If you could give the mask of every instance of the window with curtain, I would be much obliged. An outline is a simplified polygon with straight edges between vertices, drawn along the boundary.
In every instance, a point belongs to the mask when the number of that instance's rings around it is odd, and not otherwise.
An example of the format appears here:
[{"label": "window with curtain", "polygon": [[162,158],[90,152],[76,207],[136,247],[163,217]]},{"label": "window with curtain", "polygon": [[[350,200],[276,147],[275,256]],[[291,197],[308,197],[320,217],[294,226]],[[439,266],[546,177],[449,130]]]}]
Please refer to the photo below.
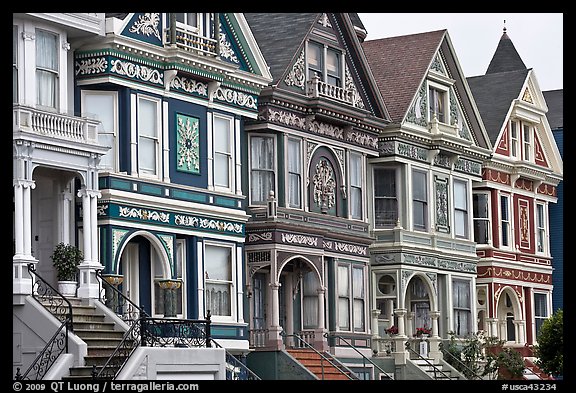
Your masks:
[{"label": "window with curtain", "polygon": [[365,331],[365,300],[366,298],[364,280],[364,271],[363,267],[355,267],[351,265],[338,265],[338,326],[340,330],[349,331]]},{"label": "window with curtain", "polygon": [[262,273],[255,273],[253,277],[253,293],[252,297],[253,305],[253,329],[265,329],[265,298],[266,288],[265,275]]},{"label": "window with curtain", "polygon": [[287,164],[288,170],[288,207],[301,208],[301,202],[301,143],[299,139],[294,139],[290,138],[288,141],[288,160]]},{"label": "window with curtain", "polygon": [[229,247],[224,247],[205,245],[205,252],[204,264],[205,272],[205,290],[206,310],[209,310],[213,316],[232,316],[232,286],[233,282],[232,269],[232,249]]},{"label": "window with curtain", "polygon": [[446,92],[437,88],[430,86],[429,89],[429,110],[430,122],[433,118],[433,115],[436,114],[437,120],[442,123],[446,123],[445,104],[445,100]]},{"label": "window with curtain", "polygon": [[490,228],[489,213],[489,194],[483,193],[473,193],[473,210],[474,232],[474,241],[478,244],[489,244],[489,232]]},{"label": "window with curtain", "polygon": [[542,326],[544,322],[548,317],[547,297],[546,294],[540,293],[534,293],[534,308],[535,328],[536,340],[540,332]]},{"label": "window with curtain", "polygon": [[36,45],[36,75],[37,105],[47,107],[58,108],[58,93],[59,75],[59,36],[55,34],[42,30],[37,29],[35,41]]},{"label": "window with curtain", "polygon": [[163,272],[160,257],[154,247],[151,247],[150,251],[151,255],[151,271],[153,279],[153,289],[154,303],[154,311],[153,316],[164,317],[165,311],[165,306],[164,290],[160,286],[159,282],[163,277]]},{"label": "window with curtain", "polygon": [[390,228],[395,226],[398,218],[398,204],[396,190],[396,174],[395,169],[381,168],[374,168],[374,190],[375,227],[378,228]]},{"label": "window with curtain", "polygon": [[350,214],[352,219],[362,219],[362,183],[363,179],[362,162],[362,154],[351,153],[350,156]]},{"label": "window with curtain", "polygon": [[18,102],[18,26],[13,25],[13,101],[14,103]]},{"label": "window with curtain", "polygon": [[233,137],[231,136],[232,124],[233,119],[221,117],[214,115],[213,122],[213,179],[215,187],[220,187],[228,189],[231,187],[232,159],[232,145]]},{"label": "window with curtain", "polygon": [[454,180],[454,220],[455,236],[463,238],[468,238],[468,208],[467,185],[466,181]]},{"label": "window with curtain", "polygon": [[323,75],[323,61],[322,63],[323,55],[323,46],[317,43],[309,42],[307,48],[308,77],[311,80],[314,76],[318,76],[318,78],[322,81],[324,80]]},{"label": "window with curtain", "polygon": [[412,216],[414,230],[427,231],[428,204],[427,199],[428,194],[427,189],[427,176],[425,172],[415,170],[412,174],[412,204],[413,218]]},{"label": "window with curtain", "polygon": [[536,244],[538,252],[544,252],[545,250],[546,229],[545,228],[545,208],[543,204],[537,203],[536,206],[536,232],[537,230],[536,238],[537,244]]},{"label": "window with curtain", "polygon": [[518,141],[519,143],[518,134],[518,122],[513,120],[510,123],[510,136],[511,156],[515,158],[519,157],[518,156]]},{"label": "window with curtain", "polygon": [[250,176],[251,198],[251,203],[256,204],[261,204],[266,203],[270,192],[275,190],[274,138],[270,136],[252,136],[250,139],[250,165],[251,171]]},{"label": "window with curtain", "polygon": [[471,323],[471,311],[470,288],[470,282],[462,280],[453,280],[452,286],[453,296],[454,326],[454,331],[456,336],[463,337],[470,333]]},{"label": "window with curtain", "polygon": [[302,278],[302,308],[303,312],[302,319],[303,328],[306,329],[318,328],[318,318],[319,308],[324,306],[319,304],[318,297],[319,282],[314,272],[311,271],[304,274]]},{"label": "window with curtain", "polygon": [[509,202],[509,197],[506,195],[500,195],[500,219],[501,241],[501,246],[506,247],[510,246],[510,225]]},{"label": "window with curtain", "polygon": [[342,56],[342,52],[334,48],[325,48],[325,46],[316,42],[309,41],[307,48],[308,79],[311,80],[315,75],[323,82],[335,86],[342,87],[342,75],[343,75],[341,63]]},{"label": "window with curtain", "polygon": [[157,166],[158,166],[159,146],[159,102],[142,97],[138,97],[138,102],[138,163],[139,173],[150,175],[157,175],[158,171]]},{"label": "window with curtain", "polygon": [[340,330],[350,331],[350,295],[349,272],[349,267],[339,265],[337,269],[338,273],[338,326]]},{"label": "window with curtain", "polygon": [[340,63],[341,55],[340,53],[332,49],[328,49],[326,53],[326,65],[327,77],[326,81],[328,84],[340,87],[342,86],[341,81],[341,67]]},{"label": "window with curtain", "polygon": [[100,158],[100,168],[104,170],[116,171],[116,156],[117,148],[116,144],[117,126],[118,122],[117,115],[117,93],[104,91],[90,91],[82,90],[83,107],[82,112],[88,116],[92,116],[101,121],[98,131],[98,141],[100,145],[110,147],[107,153]]}]

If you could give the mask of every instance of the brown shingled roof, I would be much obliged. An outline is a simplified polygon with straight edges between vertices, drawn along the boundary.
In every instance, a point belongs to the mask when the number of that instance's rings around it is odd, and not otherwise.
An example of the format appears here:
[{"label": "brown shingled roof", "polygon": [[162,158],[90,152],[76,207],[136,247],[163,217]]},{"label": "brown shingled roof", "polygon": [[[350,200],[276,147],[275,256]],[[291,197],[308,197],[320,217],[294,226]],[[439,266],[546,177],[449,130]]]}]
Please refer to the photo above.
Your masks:
[{"label": "brown shingled roof", "polygon": [[393,123],[398,123],[402,121],[433,59],[443,40],[446,29],[435,31],[366,41],[361,43],[373,74],[390,115]]}]

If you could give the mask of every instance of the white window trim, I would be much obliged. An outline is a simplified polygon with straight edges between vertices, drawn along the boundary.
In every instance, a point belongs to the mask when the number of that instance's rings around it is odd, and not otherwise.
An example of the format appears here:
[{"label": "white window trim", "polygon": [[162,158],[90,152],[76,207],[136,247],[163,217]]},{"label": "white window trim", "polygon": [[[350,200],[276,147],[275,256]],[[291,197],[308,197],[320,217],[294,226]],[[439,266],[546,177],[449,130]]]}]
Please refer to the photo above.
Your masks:
[{"label": "white window trim", "polygon": [[[228,116],[218,113],[212,113],[211,120],[209,123],[210,128],[209,135],[209,153],[208,160],[210,169],[209,173],[210,173],[209,185],[216,191],[231,192],[236,188],[235,180],[236,166],[235,160],[236,160],[236,141],[235,137],[236,133],[235,128],[236,121],[235,123],[234,117]],[[215,118],[229,122],[229,139],[230,143],[228,157],[228,187],[216,185],[214,179],[216,168],[214,167],[215,163],[215,154],[216,154],[214,141],[215,135]]]},{"label": "white window trim", "polygon": [[242,286],[238,284],[237,263],[238,254],[236,249],[236,245],[228,243],[211,240],[204,240],[202,247],[203,257],[204,255],[202,266],[202,286],[204,289],[203,294],[204,296],[200,300],[203,304],[202,310],[207,310],[205,295],[206,281],[205,276],[206,268],[205,263],[206,265],[206,246],[226,248],[230,249],[231,262],[231,283],[230,288],[231,316],[224,316],[212,315],[211,320],[214,322],[224,322],[233,323],[237,322],[238,314],[238,288]]},{"label": "white window trim", "polygon": [[[184,22],[176,21],[176,25],[177,27],[185,30],[186,31],[194,33],[199,35],[203,30],[203,19],[204,14],[202,13],[196,13],[196,18],[197,26],[189,25],[190,24]],[[185,18],[187,19],[187,13],[184,13]],[[188,20],[185,21],[188,22]]]},{"label": "white window trim", "polygon": [[402,175],[401,170],[398,166],[393,166],[373,165],[371,173],[372,181],[372,191],[373,203],[371,207],[372,214],[371,223],[375,231],[382,230],[388,230],[392,229],[395,225],[390,227],[384,226],[376,227],[376,210],[375,201],[376,197],[375,192],[375,172],[379,169],[389,169],[394,171],[395,175],[397,212],[397,218],[403,226],[403,200],[405,196],[402,192]]},{"label": "white window trim", "polygon": [[476,322],[475,295],[475,282],[471,279],[464,277],[457,276],[453,276],[450,280],[449,292],[450,296],[450,303],[452,318],[452,331],[456,331],[456,316],[455,310],[456,306],[454,305],[453,300],[454,282],[457,281],[464,282],[468,283],[469,295],[469,302],[470,317],[468,329],[470,333],[476,330]]},{"label": "white window trim", "polygon": [[266,206],[266,201],[258,202],[253,202],[252,199],[252,151],[251,146],[253,137],[268,137],[272,138],[274,151],[273,158],[273,168],[272,170],[274,174],[274,188],[275,196],[277,199],[278,181],[277,154],[278,154],[277,142],[277,138],[276,134],[252,134],[248,136],[248,192],[249,206],[254,207],[259,207]]},{"label": "white window trim", "polygon": [[[348,330],[344,330],[339,323],[339,308],[338,304],[341,297],[339,294],[339,288],[336,287],[336,297],[337,301],[336,308],[336,326],[338,331],[354,333],[364,333],[368,331],[368,316],[367,312],[368,308],[368,297],[369,291],[368,287],[367,272],[366,266],[348,262],[340,262],[336,264],[336,286],[338,285],[338,267],[346,267],[348,271],[348,290],[349,288],[348,299],[349,311]],[[353,269],[362,269],[363,285],[363,315],[364,319],[363,324],[364,326],[362,331],[359,330],[355,330],[354,321],[354,302]]]},{"label": "white window trim", "polygon": [[[136,170],[138,173],[138,177],[154,179],[161,179],[162,167],[162,160],[163,156],[162,151],[162,138],[163,134],[162,125],[162,100],[158,98],[136,93],[136,112],[134,118],[135,137],[136,151]],[[138,146],[140,137],[138,124],[136,124],[139,120],[139,108],[141,100],[146,100],[155,103],[156,107],[156,127],[157,133],[155,139],[156,163],[155,174],[151,174],[145,173],[140,170],[140,157],[138,157],[139,151]]]},{"label": "white window trim", "polygon": [[[512,200],[511,202],[512,195],[506,193],[502,193],[498,192],[498,228],[499,244],[499,248],[509,250],[513,249],[514,243],[513,232],[513,223],[512,216],[513,218],[512,205]],[[502,221],[501,198],[503,197],[507,197],[508,213],[508,234],[509,244],[506,246],[503,245],[502,232]]]},{"label": "white window trim", "polygon": [[[511,119],[510,122],[509,136],[510,144],[510,157],[515,159],[519,159],[519,150],[520,152],[519,138],[521,123],[520,121],[516,119]],[[512,128],[513,128],[512,124],[516,124],[516,136],[514,139],[512,132]],[[516,154],[513,154],[514,150],[513,149],[514,146],[516,149]]]},{"label": "white window trim", "polygon": [[322,50],[321,55],[322,56],[321,60],[322,76],[321,81],[328,84],[328,72],[326,63],[328,50],[333,50],[339,54],[340,62],[339,66],[340,70],[339,81],[340,79],[340,88],[346,89],[344,77],[345,79],[345,58],[346,52],[340,48],[333,46],[329,46],[323,43],[318,40],[311,39],[306,42],[305,64],[306,68],[306,81],[311,80],[309,76],[309,70],[308,55],[309,51],[308,47],[310,43],[320,46]]},{"label": "white window trim", "polygon": [[409,185],[410,189],[411,201],[410,203],[413,208],[414,199],[413,178],[413,172],[418,172],[423,173],[425,177],[426,195],[425,229],[415,228],[414,223],[413,209],[409,209],[408,215],[410,222],[410,226],[412,230],[418,232],[425,233],[430,231],[430,210],[431,186],[429,172],[422,168],[418,167],[412,167],[410,174],[410,180]]},{"label": "white window trim", "polygon": [[426,92],[428,100],[427,114],[427,118],[430,123],[432,121],[432,117],[430,111],[430,99],[431,101],[430,92],[430,88],[436,89],[443,93],[444,113],[444,121],[440,121],[440,119],[437,120],[441,124],[451,124],[449,105],[449,87],[445,85],[441,84],[428,80],[427,83],[427,88]]},{"label": "white window trim", "polygon": [[[534,202],[535,208],[534,212],[535,242],[535,250],[536,254],[543,255],[547,255],[549,250],[549,235],[548,237],[549,229],[549,219],[548,215],[549,215],[546,203],[536,201]],[[543,251],[538,251],[538,237],[540,228],[544,231],[543,241]],[[541,228],[539,227],[538,218],[538,206],[542,206],[543,216],[543,223]]]},{"label": "white window trim", "polygon": [[538,317],[545,319],[551,317],[552,313],[551,314],[552,306],[552,297],[550,296],[550,292],[546,291],[540,291],[534,289],[532,292],[531,306],[531,310],[533,318],[532,325],[531,323],[532,329],[532,334],[535,342],[537,338],[536,335],[536,324],[535,303],[535,295],[537,294],[541,295],[545,295],[546,299],[546,317]]},{"label": "white window trim", "polygon": [[[454,238],[461,239],[470,239],[471,235],[471,211],[472,201],[471,190],[469,186],[470,182],[466,179],[458,178],[454,178],[452,181],[452,216],[451,221],[453,230],[453,234]],[[456,235],[456,210],[455,183],[464,183],[466,192],[466,211],[465,236]]]},{"label": "white window trim", "polygon": [[101,171],[110,172],[117,172],[119,167],[118,137],[119,122],[118,115],[119,115],[118,108],[118,91],[113,91],[93,90],[81,89],[81,105],[84,113],[85,103],[85,97],[88,95],[104,95],[108,96],[111,95],[113,99],[113,129],[111,133],[107,131],[107,134],[112,134],[114,142],[114,146],[111,146],[111,149],[114,155],[113,160],[112,169],[105,168]]},{"label": "white window trim", "polygon": [[[535,128],[533,124],[526,122],[521,122],[522,129],[521,132],[522,144],[521,142],[522,150],[522,160],[528,162],[533,163],[535,158],[534,149],[535,144],[534,137],[534,132]],[[526,144],[524,131],[525,127],[528,127],[528,132],[530,140],[528,144],[527,142]],[[526,159],[525,149],[527,144],[528,145],[530,157]]]},{"label": "white window trim", "polygon": [[366,168],[365,158],[364,154],[357,152],[348,152],[348,168],[351,168],[352,157],[355,156],[359,157],[360,161],[360,180],[361,200],[360,198],[361,207],[360,211],[361,217],[359,218],[352,218],[352,197],[351,199],[352,191],[352,181],[351,170],[349,170],[348,182],[349,188],[348,195],[350,196],[348,204],[348,218],[354,220],[365,221],[366,215],[366,205],[365,201],[366,195],[365,188],[366,182],[365,178]]},{"label": "white window trim", "polygon": [[299,146],[300,166],[300,207],[290,206],[290,190],[289,188],[290,174],[288,162],[286,159],[286,164],[284,167],[284,177],[286,180],[285,195],[286,207],[296,210],[304,211],[304,200],[306,199],[304,196],[304,174],[303,167],[304,169],[303,150],[303,139],[286,135],[284,139],[284,156],[288,158],[289,152],[289,145],[290,141],[297,142]]},{"label": "white window trim", "polygon": [[[488,212],[488,218],[481,218],[488,221],[488,243],[477,243],[477,247],[487,246],[491,246],[493,244],[492,237],[493,237],[492,230],[492,204],[491,193],[488,191],[473,191],[473,195],[481,194],[487,196]],[[474,232],[474,223],[477,219],[474,217],[473,204],[473,198],[472,200],[472,229]],[[471,239],[474,239],[473,235]]]}]

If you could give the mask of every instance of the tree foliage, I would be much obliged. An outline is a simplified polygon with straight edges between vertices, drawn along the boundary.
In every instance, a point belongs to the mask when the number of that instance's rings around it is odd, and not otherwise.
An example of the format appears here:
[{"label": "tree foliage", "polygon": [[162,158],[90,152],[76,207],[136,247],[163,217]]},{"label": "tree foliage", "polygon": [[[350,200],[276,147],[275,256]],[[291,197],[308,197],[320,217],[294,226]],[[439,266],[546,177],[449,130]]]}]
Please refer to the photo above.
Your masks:
[{"label": "tree foliage", "polygon": [[558,309],[552,316],[544,321],[537,337],[537,346],[535,346],[536,364],[545,372],[552,375],[563,375],[563,309]]}]

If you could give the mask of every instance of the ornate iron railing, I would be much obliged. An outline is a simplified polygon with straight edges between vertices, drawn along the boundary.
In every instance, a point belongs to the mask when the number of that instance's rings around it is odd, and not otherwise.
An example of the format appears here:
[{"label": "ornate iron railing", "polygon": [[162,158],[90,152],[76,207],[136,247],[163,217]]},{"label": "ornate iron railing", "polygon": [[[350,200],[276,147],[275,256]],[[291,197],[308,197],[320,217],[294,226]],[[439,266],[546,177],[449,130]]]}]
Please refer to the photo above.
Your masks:
[{"label": "ornate iron railing", "polygon": [[[101,272],[101,270],[97,270],[96,275],[100,280],[101,288],[99,292],[99,300],[103,303],[130,326],[131,326],[142,317],[150,317],[143,308],[137,305],[120,291],[115,285],[119,284],[113,284],[114,280],[118,280],[118,276],[104,276]],[[104,289],[104,295],[102,292],[102,286]]]},{"label": "ornate iron railing", "polygon": [[121,341],[113,352],[106,361],[103,366],[93,366],[92,375],[93,379],[115,379],[128,359],[139,345],[140,341],[140,333],[141,323],[133,323],[129,330],[124,335]]},{"label": "ornate iron railing", "polygon": [[262,379],[251,370],[239,359],[233,355],[216,341],[212,338],[211,340],[214,345],[219,348],[224,348],[226,355],[226,380],[260,380]]},{"label": "ornate iron railing", "polygon": [[43,378],[59,356],[64,352],[68,354],[68,332],[72,330],[73,323],[72,304],[61,293],[54,288],[36,272],[34,264],[30,263],[28,266],[29,273],[35,278],[32,290],[32,296],[45,308],[61,322],[61,324],[55,333],[48,341],[45,346],[28,368],[24,374],[20,374],[20,368],[17,368],[15,379],[20,380],[39,380]]},{"label": "ornate iron railing", "polygon": [[338,338],[340,341],[345,343],[348,347],[352,349],[362,357],[363,361],[363,368],[366,369],[366,360],[370,363],[376,368],[383,374],[384,374],[385,378],[389,380],[394,380],[393,376],[384,370],[370,359],[363,354],[352,344],[345,338],[339,335],[332,333],[325,333],[324,336],[329,339],[332,338]]},{"label": "ornate iron railing", "polygon": [[286,338],[292,337],[297,339],[297,343],[294,343],[294,347],[299,349],[303,348],[307,348],[312,350],[320,356],[321,364],[321,379],[324,380],[325,376],[324,367],[326,361],[331,365],[338,370],[350,380],[359,379],[350,372],[346,372],[349,370],[344,370],[342,366],[336,363],[331,359],[324,354],[319,351],[302,338],[299,334],[292,334],[288,335],[283,332],[279,333]]},{"label": "ornate iron railing", "polygon": [[140,319],[140,335],[141,339],[140,346],[159,347],[211,347],[210,318],[209,312],[205,320],[173,319],[144,317]]}]

